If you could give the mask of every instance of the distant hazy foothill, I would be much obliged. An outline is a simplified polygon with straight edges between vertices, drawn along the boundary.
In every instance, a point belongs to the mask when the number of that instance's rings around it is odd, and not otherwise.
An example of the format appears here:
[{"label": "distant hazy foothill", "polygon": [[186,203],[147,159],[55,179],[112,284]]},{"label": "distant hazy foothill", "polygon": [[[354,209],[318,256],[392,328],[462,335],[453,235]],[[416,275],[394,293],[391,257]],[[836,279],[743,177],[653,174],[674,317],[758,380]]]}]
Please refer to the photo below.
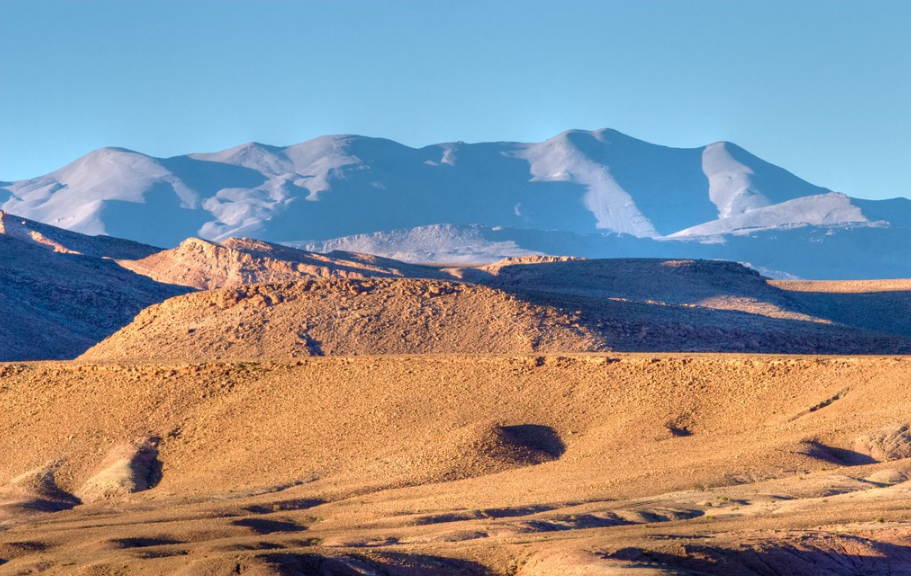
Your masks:
[{"label": "distant hazy foothill", "polygon": [[190,236],[215,241],[242,236],[324,252],[333,249],[369,253],[411,262],[492,262],[505,257],[541,254],[610,257],[709,258],[745,262],[771,277],[825,279],[899,278],[911,276],[911,199],[862,200],[812,184],[725,141],[687,150],[656,145],[607,129],[595,131],[572,130],[540,143],[445,143],[414,149],[386,139],[357,136],[327,136],[284,148],[253,143],[214,153],[200,153],[161,159],[116,147],[98,150],[40,178],[0,184],[0,208],[20,216],[87,234],[105,234],[172,248]]}]

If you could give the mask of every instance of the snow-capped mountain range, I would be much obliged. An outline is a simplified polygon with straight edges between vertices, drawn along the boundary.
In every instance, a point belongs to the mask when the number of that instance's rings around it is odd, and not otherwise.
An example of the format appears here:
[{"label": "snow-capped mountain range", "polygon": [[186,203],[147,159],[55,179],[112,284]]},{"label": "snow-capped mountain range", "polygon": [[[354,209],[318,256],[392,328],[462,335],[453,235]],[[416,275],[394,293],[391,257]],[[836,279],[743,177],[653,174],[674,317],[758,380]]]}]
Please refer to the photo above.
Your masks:
[{"label": "snow-capped mountain range", "polygon": [[[863,201],[809,183],[731,143],[720,142],[693,149],[670,148],[645,142],[608,129],[593,131],[570,130],[541,143],[446,143],[415,149],[386,139],[357,136],[327,136],[283,148],[253,143],[218,152],[159,159],[121,148],[103,148],[45,176],[0,185],[0,210],[86,234],[106,234],[171,248],[191,235],[218,241],[240,235],[315,249],[337,247],[414,260],[486,261],[519,254],[569,254],[609,257],[615,255],[724,257],[748,262],[771,273],[812,277],[844,277],[844,272],[828,272],[818,253],[807,262],[780,267],[774,254],[765,259],[759,246],[800,253],[808,243],[824,241],[831,235],[853,236],[862,228],[865,246],[873,236],[888,247],[869,246],[873,255],[906,247],[911,219],[911,200]],[[848,275],[858,277],[910,275],[909,263],[897,268],[866,262],[866,268]],[[746,245],[753,256],[747,261],[733,247]]]}]

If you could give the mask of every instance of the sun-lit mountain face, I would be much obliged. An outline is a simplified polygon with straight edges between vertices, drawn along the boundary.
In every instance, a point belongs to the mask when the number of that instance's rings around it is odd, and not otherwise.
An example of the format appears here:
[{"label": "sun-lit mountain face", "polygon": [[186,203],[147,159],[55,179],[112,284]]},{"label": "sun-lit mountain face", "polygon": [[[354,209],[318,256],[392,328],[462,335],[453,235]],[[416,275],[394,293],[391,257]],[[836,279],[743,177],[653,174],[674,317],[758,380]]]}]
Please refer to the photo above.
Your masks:
[{"label": "sun-lit mountain face", "polygon": [[[446,143],[415,149],[385,139],[356,136],[327,136],[284,148],[252,143],[219,152],[160,159],[118,148],[99,149],[46,176],[0,185],[0,202],[6,211],[77,232],[112,235],[172,248],[191,235],[214,241],[240,236],[319,249],[329,247],[366,251],[413,261],[489,261],[526,254],[566,254],[592,256],[702,256],[746,261],[772,275],[811,277],[880,277],[907,274],[880,260],[849,272],[808,245],[821,239],[840,254],[857,252],[857,245],[890,252],[907,240],[911,201],[867,201],[812,185],[730,143],[720,142],[691,150],[658,146],[607,129],[594,131],[570,130],[541,143]],[[774,256],[782,250],[795,254],[790,264]]]}]

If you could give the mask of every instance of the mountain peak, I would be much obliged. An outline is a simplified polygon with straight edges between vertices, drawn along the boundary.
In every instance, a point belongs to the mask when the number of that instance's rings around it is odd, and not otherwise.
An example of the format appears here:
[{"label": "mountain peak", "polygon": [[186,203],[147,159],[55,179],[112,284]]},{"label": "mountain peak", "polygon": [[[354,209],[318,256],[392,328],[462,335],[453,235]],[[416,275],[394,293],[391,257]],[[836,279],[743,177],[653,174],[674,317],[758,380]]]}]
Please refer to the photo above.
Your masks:
[{"label": "mountain peak", "polygon": [[276,146],[253,141],[252,141],[225,150],[222,152],[235,152],[264,151],[275,154],[276,153],[281,153],[285,147]]},{"label": "mountain peak", "polygon": [[[648,143],[608,127],[591,130],[571,129],[539,143],[500,142],[440,144],[414,148],[387,139],[347,134],[327,135],[284,147],[254,141],[221,151],[158,159],[122,148],[102,148],[49,175],[0,186],[0,209],[84,233],[126,236],[152,244],[175,246],[188,237],[200,238],[199,242],[225,240],[233,236],[247,236],[277,244],[309,245],[362,235],[421,229],[440,224],[585,235],[619,234],[642,238],[693,238],[692,231],[720,230],[722,235],[738,234],[756,224],[763,230],[790,230],[798,223],[805,226],[870,225],[875,221],[906,222],[901,215],[911,209],[879,210],[879,204],[859,204],[853,199],[792,202],[802,198],[821,197],[832,191],[813,185],[725,140],[699,148],[675,148]],[[492,252],[476,236],[462,235],[445,241],[465,244],[459,259]],[[559,249],[548,245],[514,245],[511,240],[496,246],[501,255],[554,252]]]},{"label": "mountain peak", "polygon": [[87,153],[73,161],[70,165],[78,163],[87,163],[106,160],[108,159],[134,155],[145,158],[151,158],[150,156],[127,148],[111,146],[106,146]]}]

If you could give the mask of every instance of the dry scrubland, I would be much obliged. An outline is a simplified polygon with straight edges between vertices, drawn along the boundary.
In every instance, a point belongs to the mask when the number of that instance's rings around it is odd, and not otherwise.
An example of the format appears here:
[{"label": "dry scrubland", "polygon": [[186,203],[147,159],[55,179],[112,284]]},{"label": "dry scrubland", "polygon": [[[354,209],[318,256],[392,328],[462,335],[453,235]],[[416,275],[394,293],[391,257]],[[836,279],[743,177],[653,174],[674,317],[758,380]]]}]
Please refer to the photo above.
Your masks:
[{"label": "dry scrubland", "polygon": [[735,263],[682,260],[589,260],[558,258],[513,259],[485,267],[433,269],[459,281],[419,278],[314,278],[222,288],[175,297],[145,309],[129,324],[82,355],[83,360],[177,361],[277,359],[330,355],[454,353],[513,354],[540,352],[683,351],[822,353],[911,353],[911,298],[906,291],[866,285],[864,291],[840,292],[843,283],[821,283],[821,290],[809,291],[805,283],[773,285],[756,273]]},{"label": "dry scrubland", "polygon": [[0,213],[0,359],[76,358],[73,362],[0,363],[0,573],[93,576],[363,575],[630,576],[680,575],[789,576],[911,575],[911,357],[850,355],[911,353],[911,281],[771,282],[738,263],[693,260],[524,258],[483,266],[419,266],[357,253],[316,254],[243,238],[218,244],[192,238],[171,250],[69,232]]},{"label": "dry scrubland", "polygon": [[134,364],[41,363],[0,365],[0,519],[0,574],[134,575],[181,574],[518,574],[522,576],[588,574],[906,574],[911,572],[911,493],[911,436],[909,432],[911,360],[895,357],[820,357],[725,355],[449,355],[310,358],[291,362]]},{"label": "dry scrubland", "polygon": [[416,279],[377,279],[357,280],[331,279],[255,285],[196,293],[184,298],[175,298],[142,311],[132,323],[81,356],[86,360],[134,359],[163,361],[178,360],[283,358],[331,355],[424,353],[507,353],[540,350],[586,351],[605,347],[599,333],[581,324],[579,315],[524,301],[503,292],[476,285]]},{"label": "dry scrubland", "polygon": [[82,235],[0,212],[0,303],[5,315],[0,327],[1,361],[83,358],[97,360],[206,360],[283,359],[331,354],[605,352],[747,352],[817,354],[890,354],[911,352],[911,284],[905,281],[823,282],[771,282],[741,264],[719,261],[640,259],[593,260],[553,257],[515,258],[484,266],[417,265],[364,254],[341,252],[317,254],[241,237],[217,243],[191,238],[170,251],[114,238]]}]

